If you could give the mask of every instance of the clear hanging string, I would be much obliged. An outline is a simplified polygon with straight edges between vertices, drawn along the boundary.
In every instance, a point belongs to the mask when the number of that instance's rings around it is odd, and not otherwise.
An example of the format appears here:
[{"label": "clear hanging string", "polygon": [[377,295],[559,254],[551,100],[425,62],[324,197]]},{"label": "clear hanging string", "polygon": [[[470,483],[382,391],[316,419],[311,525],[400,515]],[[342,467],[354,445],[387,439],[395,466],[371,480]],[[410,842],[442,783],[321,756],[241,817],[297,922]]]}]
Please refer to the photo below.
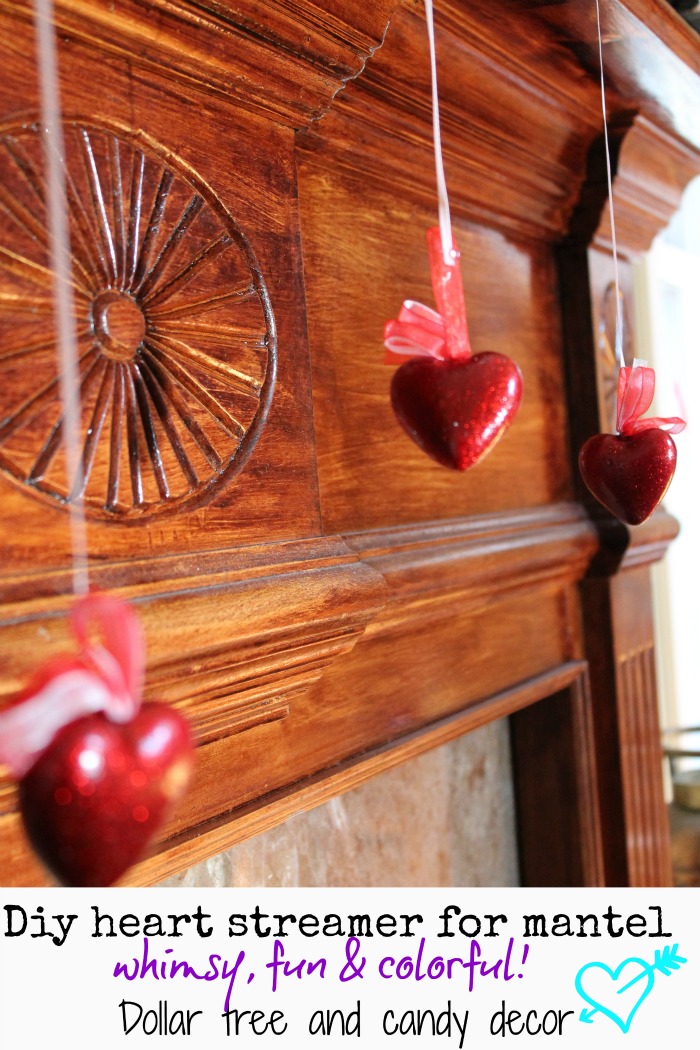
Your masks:
[{"label": "clear hanging string", "polygon": [[600,7],[599,0],[595,0],[597,24],[601,94],[606,165],[610,222],[613,260],[616,310],[615,315],[615,357],[619,367],[625,367],[623,347],[623,322],[622,299],[620,285],[613,196],[611,162],[608,129],[604,71],[603,50]]},{"label": "clear hanging string", "polygon": [[77,595],[85,595],[89,589],[88,572],[87,533],[83,501],[75,496],[81,469],[80,424],[81,415],[70,241],[64,167],[64,152],[53,0],[34,0],[34,19],[36,35],[39,78],[41,119],[45,158],[50,252],[58,346],[63,441],[65,449],[73,589]]},{"label": "clear hanging string", "polygon": [[448,265],[453,262],[453,247],[450,211],[444,170],[441,141],[435,43],[433,7],[432,0],[424,0],[430,49],[432,100],[432,116],[434,149],[438,200],[438,208],[440,235],[444,261]]}]

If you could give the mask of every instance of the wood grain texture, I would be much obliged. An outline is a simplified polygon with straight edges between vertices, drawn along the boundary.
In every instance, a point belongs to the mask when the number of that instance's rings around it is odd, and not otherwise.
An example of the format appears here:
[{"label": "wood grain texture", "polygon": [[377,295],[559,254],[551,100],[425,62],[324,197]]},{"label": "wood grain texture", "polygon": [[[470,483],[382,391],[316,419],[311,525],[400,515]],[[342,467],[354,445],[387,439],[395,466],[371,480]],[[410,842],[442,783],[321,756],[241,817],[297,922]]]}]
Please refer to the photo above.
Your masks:
[{"label": "wood grain texture", "polygon": [[[213,558],[205,576],[200,562],[165,565],[160,581],[141,586],[119,587],[114,577],[109,589],[135,604],[146,634],[149,657],[147,695],[170,701],[191,711],[199,740],[206,741],[239,732],[266,719],[265,714],[314,682],[326,664],[353,646],[367,624],[387,598],[387,587],[382,577],[368,565],[363,565],[340,540],[245,550],[232,565],[230,557]],[[8,699],[17,688],[24,668],[22,656],[38,638],[48,658],[70,647],[64,620],[70,599],[45,596],[32,602],[6,603],[3,608],[3,635],[13,656],[8,656],[1,693]]]},{"label": "wood grain texture", "polygon": [[[623,255],[633,259],[650,249],[653,240],[668,224],[680,205],[682,194],[687,185],[700,171],[697,152],[681,139],[652,123],[645,117],[637,115],[626,133],[617,159],[613,192],[616,231]],[[611,251],[612,243],[608,209],[603,209],[601,223],[596,232],[595,243]]]},{"label": "wood grain texture", "polygon": [[[488,351],[510,355],[523,372],[524,398],[515,420],[492,454],[478,468],[463,474],[446,470],[429,460],[398,427],[391,408],[389,390],[394,368],[383,364],[383,323],[396,315],[404,297],[431,303],[424,229],[436,220],[427,209],[419,211],[365,179],[362,192],[369,192],[360,226],[356,218],[360,183],[334,170],[330,153],[325,169],[304,160],[300,169],[300,202],[305,234],[307,304],[314,386],[314,419],[319,446],[318,464],[324,529],[337,532],[541,505],[567,498],[570,488],[556,296],[556,273],[550,253],[510,243],[502,234],[476,226],[458,225],[455,232],[462,253],[471,339],[475,352]],[[324,218],[333,213],[332,227]]]},{"label": "wood grain texture", "polygon": [[[507,519],[502,517],[385,533],[239,552],[239,568],[224,568],[228,560],[222,556],[218,573],[212,556],[207,578],[173,577],[164,565],[161,583],[120,590],[135,606],[146,628],[149,657],[146,695],[171,701],[189,714],[200,744],[194,785],[166,835],[199,840],[203,826],[272,792],[294,794],[303,777],[331,775],[334,765],[422,730],[437,720],[476,706],[484,719],[489,693],[508,691],[510,682],[529,683],[580,656],[572,591],[594,549],[592,532],[574,507],[564,505]],[[64,600],[44,598],[9,606],[2,636],[16,657],[8,663],[5,687],[9,696],[23,678],[24,656],[38,638],[47,656],[65,645]],[[6,781],[0,801],[11,827],[15,788]],[[495,703],[493,718],[507,713]],[[8,868],[7,879],[22,878]]]},{"label": "wood grain texture", "polygon": [[[473,705],[466,711],[437,720],[430,726],[369,750],[320,773],[298,781],[292,795],[285,789],[274,791],[198,827],[196,835],[185,833],[161,843],[152,857],[133,868],[123,880],[123,885],[152,885],[173,874],[283,821],[294,814],[313,808],[335,795],[343,793],[373,776],[497,719],[506,717],[523,708],[571,686],[585,671],[585,663],[570,662],[496,695],[484,698],[482,703]],[[10,886],[25,875],[33,885],[45,885],[48,877],[32,856],[16,815],[0,818],[0,830],[8,853],[2,884]]]},{"label": "wood grain texture", "polygon": [[41,128],[36,124],[6,128],[0,140],[1,201],[0,232],[4,323],[2,329],[3,396],[0,400],[0,466],[25,489],[60,503],[80,499],[87,512],[127,521],[200,505],[244,467],[266,422],[274,391],[277,363],[276,327],[268,290],[252,249],[234,220],[206,190],[177,169],[175,161],[104,126],[68,123],[63,127],[64,171],[68,198],[73,300],[81,410],[78,438],[82,450],[77,478],[66,479],[58,354],[50,306],[52,292]]},{"label": "wood grain texture", "polygon": [[[598,532],[600,545],[581,590],[585,651],[590,663],[593,729],[601,810],[606,881],[634,885],[671,884],[671,868],[668,823],[663,794],[659,724],[653,668],[653,630],[649,566],[663,556],[679,525],[662,509],[640,528],[627,528],[594,501],[579,478],[577,492]],[[591,434],[615,431],[615,391],[618,367],[614,352],[614,268],[603,156],[597,144],[590,152],[587,178],[572,219],[572,233],[559,251],[569,392],[572,457]],[[645,250],[676,208],[688,180],[700,171],[697,151],[642,117],[622,121],[615,131],[613,195],[620,257],[619,271],[625,329],[624,354],[627,364],[636,356],[631,261]]]},{"label": "wood grain texture", "polygon": [[[696,33],[662,0],[617,0],[600,6],[604,45],[604,63],[608,88],[617,98],[609,112],[624,108],[642,113],[659,126],[675,134],[696,149],[700,146],[700,66]],[[537,2],[533,5],[526,0],[512,0],[512,7],[517,10],[525,6],[537,14],[557,41],[587,72],[591,79],[600,77],[595,7],[573,2]]]},{"label": "wood grain texture", "polygon": [[[316,4],[287,4],[280,0],[267,3],[191,2],[184,0],[156,0],[145,5],[137,0],[120,0],[118,7],[106,0],[58,0],[55,19],[64,41],[127,63],[136,70],[141,84],[153,78],[166,78],[170,89],[185,97],[195,88],[296,129],[320,117],[347,80],[358,75],[381,41],[397,0],[380,0],[369,5],[345,5],[334,0]],[[32,8],[22,0],[3,0],[3,8],[18,22],[28,26]]]},{"label": "wood grain texture", "polygon": [[511,721],[516,797],[518,801],[521,876],[525,885],[548,886],[605,885],[605,877],[591,705],[588,677],[585,670],[569,688],[515,713]]},{"label": "wood grain texture", "polygon": [[496,592],[502,597],[510,591],[560,583],[570,583],[582,578],[596,549],[595,532],[585,515],[574,504],[562,503],[547,507],[489,516],[475,516],[422,526],[412,526],[347,534],[345,540],[364,562],[379,571],[390,587],[392,598],[403,602],[438,597],[474,604]]},{"label": "wood grain texture", "polygon": [[[205,513],[196,498],[186,514],[176,514],[152,530],[121,526],[118,520],[107,531],[96,523],[88,528],[89,551],[97,563],[191,552],[197,535],[196,549],[207,550],[319,534],[308,359],[304,351],[306,330],[292,132],[242,112],[194,88],[185,95],[173,94],[156,74],[136,87],[128,59],[108,56],[77,43],[64,46],[63,104],[67,122],[113,129],[135,157],[141,149],[148,157],[144,214],[141,225],[141,249],[147,237],[147,215],[152,214],[161,180],[153,158],[166,170],[175,169],[182,186],[198,187],[215,215],[232,217],[250,246],[267,289],[276,330],[279,360],[274,395],[251,457],[236,483],[220,485],[226,436],[209,412],[221,413],[215,402],[231,397],[240,382],[229,373],[236,366],[231,341],[221,342],[224,305],[214,304],[212,332],[195,304],[215,287],[222,295],[240,289],[241,277],[227,251],[210,257],[201,269],[204,286],[188,280],[181,295],[195,303],[187,323],[204,326],[196,338],[199,374],[189,381],[183,373],[182,338],[171,331],[177,317],[166,320],[166,340],[179,339],[172,362],[177,376],[163,375],[148,353],[138,355],[154,389],[127,391],[131,432],[124,431],[122,460],[129,452],[139,465],[143,499],[154,506],[162,504],[158,464],[147,451],[154,446],[147,420],[155,420],[156,444],[167,451],[173,445],[159,411],[168,410],[198,473],[211,481],[202,503],[219,494]],[[28,574],[39,564],[45,569],[65,567],[70,557],[66,515],[58,509],[51,516],[52,543],[48,552],[44,539],[48,513],[30,487],[8,486],[4,499],[5,520],[23,520],[24,527],[7,548],[3,567],[8,574]],[[8,130],[37,115],[37,99],[31,33],[0,6],[7,36],[18,50],[6,64],[0,92],[1,128]],[[1,312],[3,342],[22,343],[19,319],[32,346],[33,320]],[[173,183],[164,218],[176,229],[186,205]],[[19,456],[30,472],[41,450],[37,434]],[[87,173],[81,183],[84,213],[95,225]],[[192,225],[195,260],[205,245],[204,229]],[[172,450],[166,472],[188,484]],[[37,372],[45,363],[40,349],[26,360]],[[174,393],[161,404],[158,397],[159,379]],[[11,374],[4,403],[26,370]],[[88,307],[87,338],[93,340],[92,292]],[[177,258],[171,253],[168,275],[178,276]],[[155,252],[166,244],[164,228],[153,245]],[[12,402],[21,408],[27,379]],[[22,293],[36,295],[37,285],[23,283]],[[15,226],[8,217],[2,231],[9,238]],[[95,85],[87,103],[84,86],[87,79]],[[4,285],[8,296],[21,278]],[[16,234],[15,248],[30,252]],[[104,364],[107,359],[99,347],[93,354]],[[294,486],[295,502],[288,500],[289,486]],[[46,410],[60,414],[55,400]],[[192,389],[208,406],[197,405]],[[93,404],[88,398],[86,428]],[[98,473],[108,473],[97,457]],[[141,411],[139,391],[148,410]],[[158,343],[157,356],[168,354]],[[249,314],[254,327],[261,320]],[[91,397],[99,400],[99,385]]]},{"label": "wood grain texture", "polygon": [[[562,233],[576,198],[577,180],[571,173],[581,169],[587,145],[597,132],[596,90],[561,48],[554,50],[541,25],[521,5],[516,17],[520,32],[508,34],[508,47],[503,47],[502,28],[487,0],[478,0],[468,6],[448,2],[437,7],[436,25],[443,149],[452,210],[458,217],[536,240]],[[364,75],[344,91],[326,118],[299,138],[305,154],[333,150],[333,163],[390,190],[392,197],[435,209],[434,179],[427,175],[432,169],[432,139],[429,62],[422,6],[405,3],[397,10],[387,34],[387,44],[368,65]]]}]

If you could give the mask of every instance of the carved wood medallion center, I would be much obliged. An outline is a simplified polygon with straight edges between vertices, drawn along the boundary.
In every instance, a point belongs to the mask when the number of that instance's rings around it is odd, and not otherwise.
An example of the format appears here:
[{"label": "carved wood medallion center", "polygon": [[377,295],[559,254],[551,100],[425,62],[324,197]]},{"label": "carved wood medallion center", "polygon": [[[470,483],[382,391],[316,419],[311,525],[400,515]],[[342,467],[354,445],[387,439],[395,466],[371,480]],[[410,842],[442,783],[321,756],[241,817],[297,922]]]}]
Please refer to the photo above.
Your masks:
[{"label": "carved wood medallion center", "polygon": [[99,294],[92,305],[92,319],[95,335],[104,355],[114,361],[127,362],[133,359],[134,355],[143,342],[146,331],[146,321],[142,310],[136,302],[124,293],[110,290]]}]

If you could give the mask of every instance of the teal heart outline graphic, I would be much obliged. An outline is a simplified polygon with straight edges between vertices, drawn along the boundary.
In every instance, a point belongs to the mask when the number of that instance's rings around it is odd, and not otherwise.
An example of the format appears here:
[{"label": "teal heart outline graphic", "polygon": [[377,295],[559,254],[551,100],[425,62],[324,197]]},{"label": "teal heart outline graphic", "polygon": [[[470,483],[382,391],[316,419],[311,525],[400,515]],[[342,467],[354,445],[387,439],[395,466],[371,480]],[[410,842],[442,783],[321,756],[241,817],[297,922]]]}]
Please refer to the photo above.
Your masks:
[{"label": "teal heart outline graphic", "polygon": [[[593,1008],[593,1012],[601,1012],[616,1024],[623,1033],[627,1033],[638,1010],[653,988],[655,979],[654,968],[644,960],[637,957],[629,957],[617,966],[614,970],[603,962],[592,962],[581,967],[576,976],[575,987],[580,996]],[[618,1014],[587,994],[582,985],[582,979],[584,974],[594,968],[602,969],[614,983],[623,971],[631,962],[640,965],[640,973],[623,987],[615,990],[617,994],[646,977],[646,985],[625,1020]]]}]

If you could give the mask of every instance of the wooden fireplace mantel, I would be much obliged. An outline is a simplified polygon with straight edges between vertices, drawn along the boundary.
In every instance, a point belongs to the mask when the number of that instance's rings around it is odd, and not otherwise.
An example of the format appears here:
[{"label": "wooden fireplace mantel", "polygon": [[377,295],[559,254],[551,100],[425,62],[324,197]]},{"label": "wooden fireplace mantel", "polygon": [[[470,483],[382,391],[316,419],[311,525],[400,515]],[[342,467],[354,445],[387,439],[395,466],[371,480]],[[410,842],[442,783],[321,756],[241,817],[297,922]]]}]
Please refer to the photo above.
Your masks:
[{"label": "wooden fireplace mantel", "polygon": [[[593,6],[575,0],[438,2],[436,16],[445,157],[473,345],[513,356],[523,372],[526,396],[513,426],[486,461],[461,476],[429,462],[398,428],[388,400],[392,368],[383,363],[382,330],[406,297],[432,302],[423,232],[436,221],[427,45],[422,4],[415,2],[172,0],[58,0],[57,13],[79,327],[84,342],[85,480],[91,583],[134,602],[148,640],[147,696],[170,701],[189,715],[199,743],[195,782],[152,856],[129,873],[131,884],[155,882],[397,763],[497,718],[511,717],[522,876],[527,883],[665,885],[671,878],[661,785],[648,573],[678,529],[663,509],[638,530],[622,526],[590,502],[574,469],[579,446],[590,434],[610,428],[612,366],[605,354],[612,272]],[[71,587],[68,523],[53,431],[59,414],[49,353],[52,338],[31,9],[26,0],[0,0],[0,360],[3,370],[0,417],[2,705],[8,702],[38,661],[66,647]],[[602,5],[619,247],[626,313],[632,318],[631,266],[676,210],[684,187],[700,170],[700,41],[663,0],[611,0]],[[14,784],[0,780],[0,881],[7,886],[45,883],[21,831]],[[98,340],[96,313],[116,290],[143,312],[142,348]]]}]

